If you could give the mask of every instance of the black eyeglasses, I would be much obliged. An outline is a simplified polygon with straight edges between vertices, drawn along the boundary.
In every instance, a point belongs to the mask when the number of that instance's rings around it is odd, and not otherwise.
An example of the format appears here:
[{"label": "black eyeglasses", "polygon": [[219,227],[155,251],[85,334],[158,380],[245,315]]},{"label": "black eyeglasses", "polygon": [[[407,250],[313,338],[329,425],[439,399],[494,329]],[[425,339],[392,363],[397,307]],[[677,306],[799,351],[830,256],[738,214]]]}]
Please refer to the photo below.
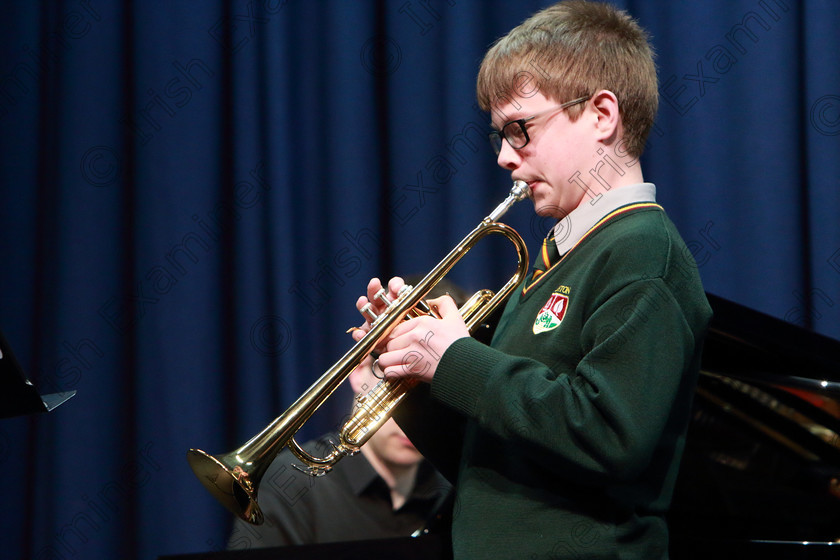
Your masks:
[{"label": "black eyeglasses", "polygon": [[564,103],[558,106],[521,119],[514,120],[507,123],[502,126],[501,130],[492,130],[488,135],[492,147],[496,155],[500,153],[502,146],[502,140],[505,139],[511,147],[518,150],[526,146],[530,140],[526,127],[526,123],[546,114],[562,110],[574,105],[582,103],[588,100],[590,96],[585,96]]}]

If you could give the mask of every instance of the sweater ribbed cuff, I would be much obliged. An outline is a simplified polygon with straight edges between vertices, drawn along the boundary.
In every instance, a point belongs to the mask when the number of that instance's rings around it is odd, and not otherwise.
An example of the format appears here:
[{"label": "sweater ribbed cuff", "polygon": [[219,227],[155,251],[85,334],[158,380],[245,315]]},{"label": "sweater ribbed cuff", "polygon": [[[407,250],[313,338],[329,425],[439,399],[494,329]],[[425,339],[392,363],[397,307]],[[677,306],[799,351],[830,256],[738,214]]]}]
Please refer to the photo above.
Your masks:
[{"label": "sweater ribbed cuff", "polygon": [[474,416],[477,403],[484,393],[486,384],[492,369],[498,362],[495,351],[472,338],[466,337],[453,342],[443,355],[436,370],[431,387],[432,398],[467,416]]}]

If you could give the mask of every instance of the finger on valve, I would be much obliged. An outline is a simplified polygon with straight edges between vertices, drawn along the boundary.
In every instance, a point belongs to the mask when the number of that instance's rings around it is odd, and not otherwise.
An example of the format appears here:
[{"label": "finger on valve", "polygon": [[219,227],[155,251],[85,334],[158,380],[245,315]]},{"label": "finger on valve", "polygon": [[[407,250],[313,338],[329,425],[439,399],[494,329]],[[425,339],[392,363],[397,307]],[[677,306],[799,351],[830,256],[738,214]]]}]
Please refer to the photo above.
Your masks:
[{"label": "finger on valve", "polygon": [[352,334],[352,338],[358,342],[370,329],[373,322],[375,322],[376,318],[387,309],[389,302],[394,300],[399,290],[404,283],[400,277],[391,278],[388,289],[384,289],[379,278],[372,278],[369,282],[367,288],[367,296],[361,296],[356,303],[357,310],[361,313],[365,321],[361,326],[349,328],[347,332]]}]

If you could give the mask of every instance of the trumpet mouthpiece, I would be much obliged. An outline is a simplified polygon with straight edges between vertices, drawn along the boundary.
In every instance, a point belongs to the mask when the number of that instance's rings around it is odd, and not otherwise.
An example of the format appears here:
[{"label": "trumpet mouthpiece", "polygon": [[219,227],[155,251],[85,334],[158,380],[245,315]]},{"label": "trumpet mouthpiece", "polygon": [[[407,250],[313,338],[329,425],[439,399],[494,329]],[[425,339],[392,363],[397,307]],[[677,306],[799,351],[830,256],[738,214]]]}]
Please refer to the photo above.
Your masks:
[{"label": "trumpet mouthpiece", "polygon": [[517,181],[514,181],[513,186],[511,190],[511,194],[514,195],[517,201],[520,201],[526,198],[530,198],[531,194],[530,189],[527,183],[518,179]]}]

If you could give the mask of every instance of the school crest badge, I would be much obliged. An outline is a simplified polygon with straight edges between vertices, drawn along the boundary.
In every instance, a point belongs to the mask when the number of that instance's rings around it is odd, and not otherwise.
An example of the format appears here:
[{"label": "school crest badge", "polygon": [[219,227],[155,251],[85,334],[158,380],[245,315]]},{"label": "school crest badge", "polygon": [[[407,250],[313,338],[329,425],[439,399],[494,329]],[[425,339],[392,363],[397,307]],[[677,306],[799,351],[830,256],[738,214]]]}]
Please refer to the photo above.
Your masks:
[{"label": "school crest badge", "polygon": [[536,334],[552,330],[558,327],[562,321],[567,309],[569,301],[568,295],[555,292],[550,297],[546,303],[538,313],[532,327],[533,333]]}]

